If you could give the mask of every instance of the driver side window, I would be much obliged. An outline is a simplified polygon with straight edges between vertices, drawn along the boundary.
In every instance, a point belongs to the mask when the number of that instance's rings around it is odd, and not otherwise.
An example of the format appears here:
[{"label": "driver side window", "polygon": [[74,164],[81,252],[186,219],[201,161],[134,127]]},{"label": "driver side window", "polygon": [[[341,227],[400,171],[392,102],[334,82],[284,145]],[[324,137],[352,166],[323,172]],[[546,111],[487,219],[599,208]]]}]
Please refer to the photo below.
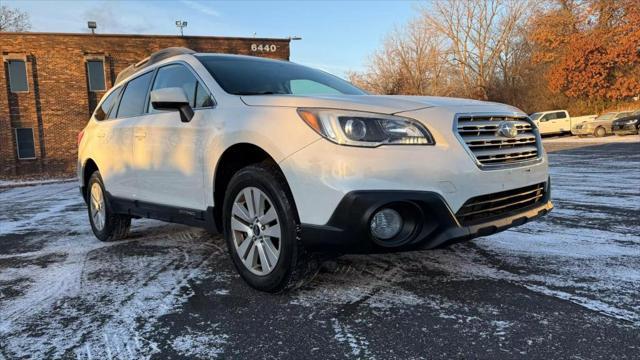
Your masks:
[{"label": "driver side window", "polygon": [[541,122],[545,122],[549,120],[555,119],[555,114],[553,113],[547,113],[549,114],[545,114],[540,120]]},{"label": "driver side window", "polygon": [[[191,71],[181,64],[170,64],[159,69],[153,85],[152,90],[176,87],[183,89],[191,106],[194,108],[213,107],[214,103],[212,97],[206,89],[198,80]],[[149,113],[160,112],[149,105]]]}]

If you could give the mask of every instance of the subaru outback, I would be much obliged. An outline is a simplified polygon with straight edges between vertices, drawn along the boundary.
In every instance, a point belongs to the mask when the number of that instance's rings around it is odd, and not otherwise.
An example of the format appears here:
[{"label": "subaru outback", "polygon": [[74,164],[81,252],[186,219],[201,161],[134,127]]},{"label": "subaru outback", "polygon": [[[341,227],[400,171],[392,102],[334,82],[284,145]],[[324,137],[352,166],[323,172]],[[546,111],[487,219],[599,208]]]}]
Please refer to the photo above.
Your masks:
[{"label": "subaru outback", "polygon": [[104,96],[78,138],[78,178],[93,233],[103,242],[126,238],[132,219],[144,217],[201,227],[224,235],[232,261],[243,279],[256,289],[273,292],[294,288],[313,276],[323,260],[340,254],[403,251],[435,248],[495,233],[540,217],[552,209],[547,159],[535,124],[519,109],[503,104],[463,99],[413,96],[374,96],[333,75],[286,61],[236,55],[196,53],[185,48],[168,48],[120,72],[114,86]]}]

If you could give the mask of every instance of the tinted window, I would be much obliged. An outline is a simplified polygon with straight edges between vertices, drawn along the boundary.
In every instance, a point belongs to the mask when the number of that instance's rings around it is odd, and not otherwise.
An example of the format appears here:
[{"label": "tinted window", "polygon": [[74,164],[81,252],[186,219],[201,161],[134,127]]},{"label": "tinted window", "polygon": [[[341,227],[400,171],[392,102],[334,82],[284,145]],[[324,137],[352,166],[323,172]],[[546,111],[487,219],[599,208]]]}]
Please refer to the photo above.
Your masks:
[{"label": "tinted window", "polygon": [[[175,64],[163,67],[159,69],[153,86],[153,90],[174,87],[182,88],[187,96],[189,102],[193,107],[196,91],[197,81],[195,77],[184,65]],[[158,112],[150,106],[149,111],[152,112]]]},{"label": "tinted window", "polygon": [[103,61],[99,60],[91,60],[87,62],[87,70],[89,82],[89,91],[103,91],[106,89],[105,84],[104,69],[104,65]]},{"label": "tinted window", "polygon": [[153,72],[149,72],[130,81],[125,88],[118,110],[117,117],[127,117],[140,115],[144,112],[147,96],[147,90],[148,90]]},{"label": "tinted window", "polygon": [[18,60],[10,60],[8,62],[9,78],[10,88],[12,92],[21,92],[28,91],[28,87],[26,70],[26,66],[24,61]]},{"label": "tinted window", "polygon": [[121,88],[115,90],[109,94],[106,98],[96,110],[94,116],[98,120],[104,120],[110,118],[109,114],[112,109],[115,102],[116,101],[121,90]]},{"label": "tinted window", "polygon": [[307,95],[330,94],[341,94],[338,90],[317,82],[311,80],[303,79],[296,79],[290,81],[290,85],[291,93],[295,95]]},{"label": "tinted window", "polygon": [[203,55],[198,57],[205,67],[211,74],[222,88],[228,93],[238,95],[288,94],[293,94],[291,86],[291,80],[307,80],[325,86],[332,90],[321,93],[325,94],[336,93],[355,95],[361,95],[366,94],[361,90],[339,78],[324,72],[289,62],[250,57],[215,55]]},{"label": "tinted window", "polygon": [[18,156],[19,159],[28,159],[35,158],[35,148],[32,128],[16,128],[16,137]]},{"label": "tinted window", "polygon": [[566,116],[565,112],[556,112],[556,117],[557,119],[561,119],[566,118]]},{"label": "tinted window", "polygon": [[196,87],[195,106],[193,107],[197,108],[210,107],[214,105],[214,102],[211,96],[208,92],[202,85],[199,81]]},{"label": "tinted window", "polygon": [[554,113],[548,113],[542,117],[540,121],[542,121],[542,122],[555,119],[555,117]]}]

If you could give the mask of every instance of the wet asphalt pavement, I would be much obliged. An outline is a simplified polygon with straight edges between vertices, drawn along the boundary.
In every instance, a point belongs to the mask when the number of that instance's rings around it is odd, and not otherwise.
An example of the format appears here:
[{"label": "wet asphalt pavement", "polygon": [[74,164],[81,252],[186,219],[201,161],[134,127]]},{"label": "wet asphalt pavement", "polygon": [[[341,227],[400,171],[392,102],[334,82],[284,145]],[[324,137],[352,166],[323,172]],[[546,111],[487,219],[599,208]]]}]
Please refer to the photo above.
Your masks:
[{"label": "wet asphalt pavement", "polygon": [[340,358],[462,358],[550,358],[603,359],[640,357],[640,143],[573,145],[554,142],[549,146],[555,210],[548,217],[512,230],[440,250],[372,256],[344,256],[328,267],[306,286],[289,294],[273,295],[256,292],[245,285],[233,269],[223,240],[199,229],[147,220],[135,220],[129,240],[103,244],[91,235],[84,206],[74,182],[0,189],[0,359],[31,358],[127,359],[132,358]]}]

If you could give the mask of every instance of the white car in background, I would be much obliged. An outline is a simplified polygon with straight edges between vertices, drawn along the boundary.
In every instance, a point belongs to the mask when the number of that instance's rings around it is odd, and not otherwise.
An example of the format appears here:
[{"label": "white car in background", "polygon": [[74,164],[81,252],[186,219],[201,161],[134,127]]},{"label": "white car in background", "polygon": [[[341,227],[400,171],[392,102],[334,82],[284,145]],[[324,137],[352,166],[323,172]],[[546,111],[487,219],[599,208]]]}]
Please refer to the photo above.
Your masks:
[{"label": "white car in background", "polygon": [[577,117],[571,117],[567,110],[553,110],[551,111],[538,112],[530,115],[531,121],[532,119],[538,128],[541,135],[564,134],[573,133],[573,129],[579,124],[585,121],[589,121],[595,119],[597,115],[589,115]]},{"label": "white car in background", "polygon": [[106,242],[126,237],[132,218],[145,217],[192,225],[223,233],[235,266],[243,278],[256,289],[272,292],[293,288],[313,276],[326,255],[412,250],[439,247],[480,236],[486,236],[530,221],[552,210],[547,161],[537,129],[524,112],[507,105],[462,99],[401,96],[372,96],[333,75],[289,62],[235,55],[199,54],[184,48],[171,48],[158,52],[120,75],[113,89],[107,92],[83,131],[79,134],[78,177],[81,192],[88,205],[89,222],[96,237]]}]

